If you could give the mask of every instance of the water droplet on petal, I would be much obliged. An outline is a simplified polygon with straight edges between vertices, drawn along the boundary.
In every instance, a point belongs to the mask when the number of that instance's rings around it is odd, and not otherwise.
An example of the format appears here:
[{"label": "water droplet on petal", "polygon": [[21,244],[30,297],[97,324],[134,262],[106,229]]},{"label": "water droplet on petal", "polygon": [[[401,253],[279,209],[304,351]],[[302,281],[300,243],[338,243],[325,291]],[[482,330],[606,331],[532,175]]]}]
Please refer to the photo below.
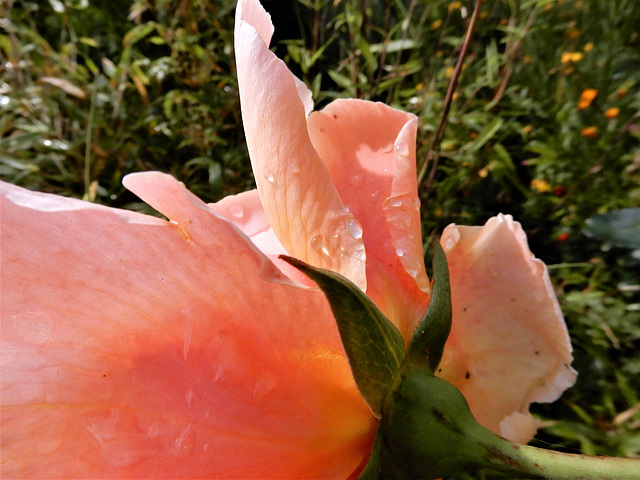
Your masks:
[{"label": "water droplet on petal", "polygon": [[300,171],[300,169],[297,164],[293,163],[291,163],[290,168],[291,172],[295,174],[299,173]]},{"label": "water droplet on petal", "polygon": [[421,204],[420,200],[418,196],[416,196],[415,195],[413,204],[415,209],[418,210],[420,209]]},{"label": "water droplet on petal", "polygon": [[347,223],[347,228],[349,232],[349,233],[354,239],[358,239],[362,238],[363,232],[362,228],[360,224],[357,220],[353,219],[350,219]]},{"label": "water droplet on petal", "polygon": [[409,145],[405,142],[399,142],[395,144],[394,149],[396,154],[402,156],[407,157],[409,154]]},{"label": "water droplet on petal", "polygon": [[188,437],[192,427],[191,423],[188,423],[186,427],[183,428],[179,435],[174,441],[174,446],[177,451],[184,451],[189,449],[190,445],[186,441]]},{"label": "water droplet on petal", "polygon": [[229,207],[229,212],[231,216],[236,218],[239,219],[243,217],[244,215],[244,209],[241,205],[237,204],[234,204]]},{"label": "water droplet on petal", "polygon": [[416,278],[417,274],[418,274],[418,270],[414,269],[408,269],[407,272],[411,277]]},{"label": "water droplet on petal", "polygon": [[396,252],[395,252],[398,257],[402,257],[404,255],[404,251],[401,249],[396,249]]},{"label": "water droplet on petal", "polygon": [[344,207],[341,207],[342,212],[347,213],[351,212],[350,211],[348,207],[346,206],[342,206]]},{"label": "water droplet on petal", "polygon": [[190,387],[187,392],[185,396],[186,402],[188,407],[191,408],[192,404],[193,397],[195,396],[195,392],[192,387]]},{"label": "water droplet on petal", "polygon": [[269,183],[273,183],[275,178],[272,172],[268,172],[265,174],[265,178]]},{"label": "water droplet on petal", "polygon": [[324,240],[322,235],[317,235],[311,238],[310,245],[313,250],[319,250],[323,247],[324,243]]},{"label": "water droplet on petal", "polygon": [[457,228],[453,228],[447,236],[442,243],[444,250],[448,251],[455,247],[458,242],[460,238],[460,233]]},{"label": "water droplet on petal", "polygon": [[398,207],[402,206],[402,200],[398,198],[390,198],[388,201],[389,206],[394,207]]},{"label": "water droplet on petal", "polygon": [[262,374],[255,384],[252,394],[254,399],[258,400],[262,400],[269,394],[275,390],[279,384],[278,378],[272,373],[268,372]]},{"label": "water droplet on petal", "polygon": [[349,183],[354,187],[359,187],[363,185],[364,181],[364,175],[362,174],[358,174],[351,176],[349,179]]},{"label": "water droplet on petal", "polygon": [[364,261],[366,257],[364,248],[360,248],[356,250],[355,250],[352,255],[355,259],[362,261]]},{"label": "water droplet on petal", "polygon": [[220,362],[217,367],[213,377],[212,380],[213,383],[217,382],[221,377],[223,375],[224,369],[223,365]]}]

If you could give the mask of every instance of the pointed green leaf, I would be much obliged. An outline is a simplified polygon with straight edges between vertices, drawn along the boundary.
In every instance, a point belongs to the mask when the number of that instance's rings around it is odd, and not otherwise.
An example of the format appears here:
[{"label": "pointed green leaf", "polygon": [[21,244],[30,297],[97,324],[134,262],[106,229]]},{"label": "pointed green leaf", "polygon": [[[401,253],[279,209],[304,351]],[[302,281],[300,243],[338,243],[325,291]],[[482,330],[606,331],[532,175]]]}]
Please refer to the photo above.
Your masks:
[{"label": "pointed green leaf", "polygon": [[335,317],[345,352],[348,358],[354,379],[362,396],[376,417],[380,418],[381,407],[384,399],[395,379],[404,356],[404,343],[399,331],[358,287],[346,278],[332,271],[314,267],[294,258],[282,255],[280,257],[312,279],[325,294]]},{"label": "pointed green leaf", "polygon": [[434,274],[434,283],[431,299],[426,313],[414,334],[408,348],[407,360],[411,360],[427,366],[434,373],[441,359],[445,343],[451,330],[452,311],[449,275],[446,257],[439,243],[434,241],[434,256],[433,260]]}]

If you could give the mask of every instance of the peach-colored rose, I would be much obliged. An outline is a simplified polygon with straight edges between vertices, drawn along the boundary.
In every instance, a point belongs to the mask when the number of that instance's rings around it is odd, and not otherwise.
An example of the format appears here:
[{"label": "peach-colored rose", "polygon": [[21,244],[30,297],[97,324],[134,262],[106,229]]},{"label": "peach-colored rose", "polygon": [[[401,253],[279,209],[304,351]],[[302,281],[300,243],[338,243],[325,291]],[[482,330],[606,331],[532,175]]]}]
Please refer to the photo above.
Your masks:
[{"label": "peach-colored rose", "polygon": [[[322,293],[298,272],[276,258],[281,252],[346,275],[371,297],[408,339],[429,303],[430,286],[423,265],[415,169],[416,117],[379,104],[354,100],[340,100],[313,114],[310,93],[267,48],[274,27],[257,0],[241,0],[237,9],[236,50],[244,124],[258,190],[226,198],[214,205],[204,204],[172,177],[154,171],[125,176],[124,185],[171,220],[167,221],[2,184],[2,379],[2,478],[346,478],[359,471],[368,456],[377,422],[356,390],[330,309]],[[439,373],[463,390],[480,422],[505,436],[526,441],[536,428],[528,412],[529,402],[554,400],[573,380],[567,332],[543,265],[530,254],[520,226],[507,216],[498,216],[482,227],[449,226],[441,238],[451,269],[454,321]]]}]

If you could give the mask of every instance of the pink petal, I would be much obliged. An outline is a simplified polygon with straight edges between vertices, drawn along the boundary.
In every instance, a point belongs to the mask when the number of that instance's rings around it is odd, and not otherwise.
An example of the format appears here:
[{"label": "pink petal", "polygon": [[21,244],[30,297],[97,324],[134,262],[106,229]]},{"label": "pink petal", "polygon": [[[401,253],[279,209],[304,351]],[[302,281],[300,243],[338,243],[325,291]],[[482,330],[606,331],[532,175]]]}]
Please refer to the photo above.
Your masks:
[{"label": "pink petal", "polygon": [[531,254],[522,227],[508,215],[491,218],[484,227],[466,227],[451,225],[446,228],[440,240],[448,260],[451,280],[453,313],[453,325],[451,334],[445,348],[440,375],[455,384],[465,395],[477,420],[486,427],[515,441],[528,442],[535,432],[536,425],[528,411],[531,402],[552,402],[574,382],[576,373],[571,367],[571,347],[566,327],[544,264]]},{"label": "pink petal", "polygon": [[295,287],[232,226],[166,174],[150,173],[127,176],[126,185],[170,218],[171,222],[50,195],[34,193],[2,183],[2,477],[60,478],[260,478],[347,477],[367,455],[375,422],[354,385],[329,308],[320,291]]},{"label": "pink petal", "polygon": [[258,190],[253,190],[225,197],[217,203],[209,205],[214,211],[232,223],[248,236],[254,245],[276,265],[284,275],[306,286],[316,286],[311,280],[297,269],[279,258],[280,255],[288,255],[269,224],[258,194]]},{"label": "pink petal", "polygon": [[310,135],[316,150],[329,169],[332,180],[345,204],[361,225],[367,258],[367,293],[376,303],[408,337],[426,309],[431,288],[424,267],[419,204],[417,193],[415,148],[417,121],[415,116],[378,103],[356,100],[336,100],[322,111],[312,113],[308,120]]},{"label": "pink petal", "polygon": [[287,68],[268,48],[273,28],[269,17],[257,0],[240,0],[236,13],[235,42],[237,69],[243,120],[249,151],[261,201],[270,224],[282,244],[289,254],[317,266],[327,268],[343,274],[364,290],[366,286],[365,261],[363,242],[349,227],[356,220],[345,209],[326,167],[313,148],[307,130],[306,115],[311,106],[309,95]]}]

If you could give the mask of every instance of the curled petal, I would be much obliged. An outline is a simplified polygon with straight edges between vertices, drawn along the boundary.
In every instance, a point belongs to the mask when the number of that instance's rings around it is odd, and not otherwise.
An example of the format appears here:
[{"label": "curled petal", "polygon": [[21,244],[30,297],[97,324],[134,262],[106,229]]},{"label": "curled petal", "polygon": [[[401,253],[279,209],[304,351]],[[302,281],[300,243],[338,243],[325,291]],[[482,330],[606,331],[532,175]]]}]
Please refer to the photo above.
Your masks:
[{"label": "curled petal", "polygon": [[269,17],[257,0],[240,0],[236,13],[235,46],[242,114],[248,148],[261,201],[270,224],[278,238],[289,254],[313,265],[333,270],[347,277],[362,289],[366,288],[365,258],[362,239],[352,234],[348,227],[354,216],[347,212],[326,167],[313,148],[307,131],[306,116],[312,106],[308,93],[282,62],[267,48],[273,28]]},{"label": "curled petal", "polygon": [[410,335],[424,312],[429,298],[430,287],[424,266],[419,206],[417,192],[415,150],[417,119],[414,115],[394,109],[383,104],[357,100],[336,100],[320,112],[313,112],[308,118],[309,132],[315,148],[327,166],[341,198],[359,223],[351,226],[362,235],[367,256],[367,293],[393,322],[400,327],[406,337]]},{"label": "curled petal", "polygon": [[458,387],[465,395],[477,420],[486,427],[511,439],[526,443],[535,433],[536,424],[527,410],[531,402],[551,402],[574,382],[576,373],[571,367],[571,347],[566,327],[544,264],[531,254],[522,227],[507,214],[491,218],[483,227],[448,226],[442,235],[441,244],[446,254],[450,271],[453,311],[453,322],[451,334],[445,348],[440,375]]},{"label": "curled petal", "polygon": [[329,307],[320,292],[294,286],[240,232],[168,175],[148,173],[126,177],[127,186],[170,218],[171,222],[2,184],[2,446],[2,477],[59,478],[201,478],[348,477],[367,454],[375,422],[355,387]]}]

